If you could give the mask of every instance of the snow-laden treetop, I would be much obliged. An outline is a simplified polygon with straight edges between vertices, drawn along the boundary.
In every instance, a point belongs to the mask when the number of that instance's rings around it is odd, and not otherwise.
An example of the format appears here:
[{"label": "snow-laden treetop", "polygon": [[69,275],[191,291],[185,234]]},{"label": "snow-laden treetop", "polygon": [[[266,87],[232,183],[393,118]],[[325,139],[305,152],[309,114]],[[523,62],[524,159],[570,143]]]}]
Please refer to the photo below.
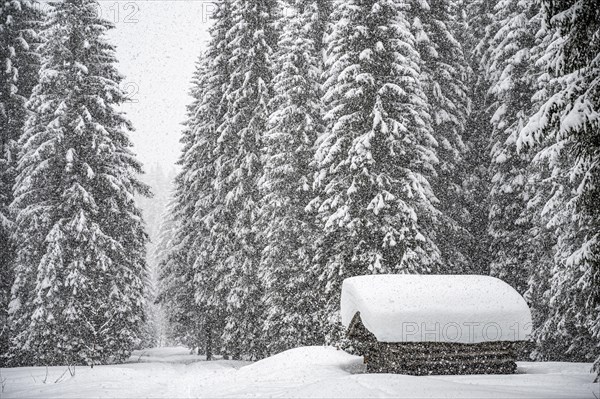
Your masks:
[{"label": "snow-laden treetop", "polygon": [[530,311],[523,297],[510,286],[501,280],[489,276],[467,275],[367,275],[345,279],[342,286],[341,307],[342,322],[346,329],[350,327],[354,317],[358,312],[363,324],[380,342],[435,342],[476,343],[492,341],[518,341],[528,339],[532,324]]}]

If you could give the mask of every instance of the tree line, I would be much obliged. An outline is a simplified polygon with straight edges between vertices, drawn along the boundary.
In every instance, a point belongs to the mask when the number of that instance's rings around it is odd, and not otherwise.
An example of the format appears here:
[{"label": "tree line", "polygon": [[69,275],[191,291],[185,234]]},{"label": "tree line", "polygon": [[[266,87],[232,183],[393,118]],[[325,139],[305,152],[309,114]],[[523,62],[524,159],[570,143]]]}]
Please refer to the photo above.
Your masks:
[{"label": "tree line", "polygon": [[174,337],[211,357],[214,352],[238,358],[258,359],[295,346],[342,342],[338,300],[344,277],[376,273],[490,274],[506,281],[527,298],[534,317],[535,360],[593,361],[600,354],[599,147],[600,12],[590,0],[530,0],[349,0],[222,0],[214,17],[209,45],[200,57],[192,84],[192,98],[182,138],[183,147],[169,216],[163,223],[158,253],[162,266],[159,299],[168,314]]},{"label": "tree line", "polygon": [[[508,282],[526,297],[534,316],[534,359],[576,361],[600,361],[599,149],[600,12],[592,0],[306,0],[220,0],[210,32],[211,39],[198,62],[193,82],[173,199],[157,243],[161,277],[158,299],[169,318],[171,335],[191,347],[236,358],[258,359],[298,345],[339,344],[344,337],[339,321],[339,293],[344,277],[375,273],[491,274]],[[93,364],[124,360],[144,335],[147,270],[144,250],[148,240],[134,196],[149,195],[148,187],[137,179],[142,167],[131,152],[130,123],[116,108],[124,99],[113,48],[103,36],[113,25],[95,15],[96,5],[92,0],[66,0],[55,4],[47,16],[41,14],[30,0],[11,0],[0,8],[0,246],[1,360],[13,365],[78,363]]]}]

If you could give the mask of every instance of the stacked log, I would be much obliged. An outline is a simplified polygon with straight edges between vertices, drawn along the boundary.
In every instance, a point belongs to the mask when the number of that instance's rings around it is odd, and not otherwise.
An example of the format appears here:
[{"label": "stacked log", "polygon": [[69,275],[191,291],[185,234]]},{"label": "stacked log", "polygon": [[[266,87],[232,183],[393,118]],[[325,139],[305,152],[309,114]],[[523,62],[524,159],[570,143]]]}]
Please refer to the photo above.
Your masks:
[{"label": "stacked log", "polygon": [[488,342],[472,344],[428,342],[420,343],[378,343],[370,347],[367,355],[367,372],[374,373],[394,373],[414,375],[448,375],[471,374],[512,374],[516,372],[515,353],[514,343],[508,342]]},{"label": "stacked log", "polygon": [[469,344],[465,343],[435,342],[410,342],[394,343],[378,342],[374,335],[367,330],[362,323],[357,312],[347,335],[356,343],[355,347],[363,353],[368,373],[392,373],[414,375],[450,375],[473,374],[514,374],[517,368],[515,358],[523,342],[498,341]]}]

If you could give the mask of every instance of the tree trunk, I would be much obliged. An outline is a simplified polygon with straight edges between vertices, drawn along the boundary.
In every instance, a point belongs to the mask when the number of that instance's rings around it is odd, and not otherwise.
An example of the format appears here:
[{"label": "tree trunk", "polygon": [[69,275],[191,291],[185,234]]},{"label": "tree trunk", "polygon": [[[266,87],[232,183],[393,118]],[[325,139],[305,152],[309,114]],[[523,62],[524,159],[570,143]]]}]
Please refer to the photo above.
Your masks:
[{"label": "tree trunk", "polygon": [[209,361],[213,359],[212,348],[212,331],[210,327],[206,329],[206,348],[205,352],[206,356],[206,360]]}]

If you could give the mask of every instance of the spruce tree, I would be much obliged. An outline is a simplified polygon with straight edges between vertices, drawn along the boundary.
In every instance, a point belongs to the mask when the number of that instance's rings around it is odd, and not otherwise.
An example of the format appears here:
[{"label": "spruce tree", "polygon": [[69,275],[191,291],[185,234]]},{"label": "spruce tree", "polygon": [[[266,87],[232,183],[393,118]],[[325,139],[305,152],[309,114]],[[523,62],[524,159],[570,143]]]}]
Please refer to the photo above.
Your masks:
[{"label": "spruce tree", "polygon": [[[550,315],[550,292],[554,262],[556,237],[550,222],[553,216],[543,210],[552,192],[551,172],[548,166],[534,160],[527,168],[528,181],[524,195],[528,198],[525,216],[532,227],[528,233],[529,254],[523,266],[523,270],[526,274],[527,289],[523,295],[531,310],[533,326],[531,337],[535,344],[529,357],[539,361],[549,361],[562,360],[565,352],[569,349],[569,343],[556,337],[547,336],[544,332],[544,326]],[[530,155],[540,149],[539,145],[522,152]]]},{"label": "spruce tree", "polygon": [[311,203],[311,208],[317,211],[324,230],[317,253],[316,262],[326,303],[321,321],[330,341],[339,339],[339,296],[343,279],[350,276],[374,273],[424,273],[440,263],[440,255],[436,245],[427,238],[426,230],[432,228],[440,214],[434,205],[435,199],[426,176],[432,176],[436,159],[426,99],[419,77],[419,56],[409,22],[405,17],[410,5],[403,1],[379,0],[336,1],[332,19],[332,33],[328,38],[328,58],[324,98],[326,109],[327,131],[320,139],[316,157],[318,169],[315,184],[320,194]]},{"label": "spruce tree", "polygon": [[194,246],[198,250],[194,265],[195,274],[194,279],[196,286],[195,299],[202,312],[203,337],[205,338],[206,356],[210,360],[212,353],[223,350],[223,335],[227,316],[226,291],[219,288],[221,283],[217,265],[221,255],[215,251],[222,243],[218,240],[222,237],[219,229],[224,227],[218,223],[218,216],[220,211],[218,173],[219,129],[226,119],[229,108],[228,91],[231,79],[232,38],[228,35],[234,24],[235,1],[221,1],[211,32],[211,40],[206,56],[209,63],[207,73],[207,86],[193,122],[196,130],[196,153],[198,157],[195,179],[199,186],[197,190],[200,194],[197,198],[194,219],[200,221]]},{"label": "spruce tree", "polygon": [[455,22],[452,6],[449,0],[438,0],[432,1],[421,0],[413,2],[411,9],[412,25],[421,59],[421,79],[429,105],[433,135],[438,144],[436,148],[439,160],[436,166],[436,173],[431,178],[432,187],[439,201],[440,217],[440,229],[428,232],[441,250],[444,273],[462,273],[471,272],[474,268],[474,261],[466,249],[470,247],[473,240],[467,229],[470,216],[463,205],[466,198],[463,185],[466,175],[464,156],[466,148],[462,138],[469,109],[469,100],[465,83],[467,78],[467,65],[461,44],[454,38],[453,26]]},{"label": "spruce tree", "polygon": [[171,220],[165,212],[171,200],[172,184],[176,173],[173,168],[167,175],[159,164],[155,163],[145,177],[144,181],[150,186],[153,193],[153,198],[140,197],[136,199],[143,213],[149,240],[147,247],[148,279],[146,286],[146,308],[145,312],[147,316],[144,329],[144,342],[139,345],[143,348],[149,348],[163,345],[165,341],[165,324],[166,316],[157,300],[160,293],[159,283],[160,275],[160,264],[163,259],[162,252],[158,250],[158,245],[161,241],[162,227]]},{"label": "spruce tree", "polygon": [[221,243],[217,216],[221,209],[217,201],[217,181],[216,157],[218,130],[228,109],[228,100],[225,94],[230,81],[229,62],[231,56],[228,33],[233,25],[233,1],[221,1],[214,16],[214,23],[210,31],[211,38],[206,51],[202,56],[193,81],[192,96],[195,100],[188,108],[188,117],[182,140],[184,146],[180,160],[182,170],[176,179],[175,197],[171,209],[173,244],[163,262],[161,300],[168,310],[173,333],[183,338],[186,344],[204,351],[210,361],[214,352],[220,351],[226,311],[225,297],[227,293],[225,287],[219,287],[220,282],[216,262],[221,254],[213,250]]},{"label": "spruce tree", "polygon": [[226,100],[226,111],[218,128],[217,146],[214,152],[216,168],[214,210],[210,215],[211,237],[211,253],[215,255],[213,263],[217,278],[216,294],[226,301],[225,327],[223,336],[224,350],[235,358],[246,357],[253,359],[262,358],[267,352],[262,330],[264,314],[264,286],[258,275],[262,248],[259,236],[259,206],[261,199],[259,189],[259,180],[263,174],[262,155],[263,140],[269,113],[268,104],[272,96],[272,58],[277,42],[276,24],[279,12],[277,0],[236,0],[232,2],[233,25],[227,34],[228,48],[231,53],[228,65],[229,80],[224,93]]},{"label": "spruce tree", "polygon": [[200,349],[203,343],[202,327],[199,323],[201,312],[193,299],[195,294],[194,276],[188,256],[190,246],[187,240],[179,241],[182,230],[181,222],[176,219],[177,214],[172,208],[176,206],[174,201],[164,216],[161,228],[160,240],[157,249],[157,256],[159,263],[159,291],[156,300],[165,313],[169,329],[167,336],[174,344],[185,345],[192,349]]},{"label": "spruce tree", "polygon": [[261,187],[264,194],[261,209],[265,245],[261,262],[261,275],[265,283],[267,313],[265,323],[269,353],[276,353],[290,348],[317,344],[321,342],[314,319],[318,309],[320,294],[315,278],[310,269],[316,229],[314,215],[304,210],[312,198],[312,165],[314,142],[323,129],[321,118],[321,53],[314,38],[319,35],[320,23],[313,18],[319,13],[317,1],[293,0],[289,6],[292,17],[286,19],[275,60],[274,97],[270,103],[271,113],[265,138],[265,166]]},{"label": "spruce tree", "polygon": [[600,181],[600,151],[598,137],[600,126],[600,87],[598,83],[600,76],[600,12],[595,1],[587,0],[575,2],[570,0],[550,1],[543,0],[542,6],[543,23],[548,29],[549,40],[546,41],[545,56],[541,61],[546,73],[540,76],[541,89],[536,95],[546,100],[521,133],[519,143],[523,148],[534,148],[535,160],[549,169],[551,192],[542,209],[549,218],[548,224],[555,235],[554,264],[551,270],[548,297],[548,318],[542,326],[539,339],[563,342],[569,346],[563,359],[583,361],[596,357],[596,371],[600,371],[600,291],[600,208],[598,204]]},{"label": "spruce tree", "polygon": [[171,225],[170,237],[168,241],[162,240],[170,244],[165,257],[161,262],[161,292],[158,299],[167,309],[168,317],[174,332],[182,342],[192,348],[205,349],[205,340],[203,321],[207,314],[194,300],[198,292],[195,277],[197,273],[195,265],[201,249],[196,246],[198,240],[207,234],[199,214],[199,205],[212,195],[210,170],[212,165],[211,154],[213,149],[206,140],[210,138],[210,132],[197,127],[205,121],[213,121],[204,113],[208,110],[202,108],[210,83],[210,65],[211,59],[207,56],[203,56],[198,63],[193,79],[191,94],[194,99],[188,110],[188,117],[182,137],[183,150],[179,162],[183,169],[175,178],[174,200],[169,207],[169,223],[165,222],[165,226]]},{"label": "spruce tree", "polygon": [[140,213],[134,202],[134,194],[150,195],[147,187],[138,181],[135,174],[143,172],[132,151],[128,133],[133,126],[117,108],[125,99],[125,94],[119,87],[122,77],[115,68],[114,47],[103,37],[112,24],[96,16],[96,3],[89,0],[68,0],[55,5],[43,34],[45,41],[41,49],[42,63],[39,82],[34,90],[28,105],[33,111],[26,124],[25,132],[20,141],[21,151],[12,207],[16,215],[17,254],[15,280],[9,314],[13,335],[11,339],[11,358],[15,364],[94,364],[125,360],[138,341],[143,321],[146,235]]},{"label": "spruce tree", "polygon": [[[202,315],[194,300],[196,292],[193,267],[197,254],[194,245],[199,224],[194,218],[196,210],[196,202],[203,193],[197,191],[199,181],[193,177],[196,172],[198,156],[194,153],[197,137],[193,125],[194,121],[193,117],[196,113],[202,99],[207,82],[206,75],[208,71],[207,62],[201,59],[198,64],[193,78],[191,95],[195,99],[188,108],[188,119],[185,124],[186,127],[181,140],[183,148],[179,163],[182,169],[175,179],[175,187],[174,200],[170,207],[173,229],[172,246],[161,267],[165,282],[161,296],[163,304],[166,305],[169,321],[174,331],[182,343],[193,349],[203,347],[200,319]],[[211,152],[207,147],[206,152]]]},{"label": "spruce tree", "polygon": [[457,37],[460,38],[469,67],[468,90],[471,106],[462,137],[467,150],[464,155],[464,165],[468,172],[463,184],[466,195],[463,205],[466,209],[469,217],[467,228],[474,240],[464,246],[472,261],[474,274],[490,274],[490,238],[488,234],[489,197],[490,185],[489,166],[491,162],[490,145],[491,118],[494,112],[489,109],[494,97],[488,92],[491,85],[486,69],[490,55],[490,42],[498,27],[494,22],[494,6],[498,0],[467,0],[458,2],[458,7],[462,9],[461,17],[457,24]]},{"label": "spruce tree", "polygon": [[173,241],[175,230],[175,223],[171,212],[172,198],[165,207],[161,219],[162,221],[159,228],[158,237],[153,255],[157,266],[157,292],[155,300],[155,304],[159,310],[159,318],[161,335],[164,339],[165,345],[169,346],[179,344],[178,337],[175,330],[174,321],[176,318],[172,316],[176,313],[177,305],[175,301],[177,297],[170,292],[171,288],[177,286],[177,280],[175,275],[170,271],[168,263],[169,257],[174,247]]},{"label": "spruce tree", "polygon": [[536,70],[533,59],[536,33],[539,29],[539,7],[535,1],[500,0],[495,8],[495,20],[499,27],[491,42],[490,60],[487,71],[491,84],[490,91],[494,100],[490,107],[492,113],[491,155],[490,174],[491,178],[489,228],[491,239],[491,274],[507,282],[522,294],[527,290],[527,282],[531,259],[531,241],[529,233],[533,226],[526,209],[528,200],[527,185],[529,178],[528,168],[531,160],[528,154],[518,153],[516,143],[521,130],[534,110],[532,99],[535,89]]},{"label": "spruce tree", "polygon": [[[38,33],[40,28],[42,15],[35,7],[36,3],[26,0],[15,0],[4,3],[0,8],[0,76],[0,327],[0,354],[7,354],[8,336],[7,310],[10,299],[10,292],[13,279],[13,266],[15,258],[14,245],[11,235],[14,228],[14,220],[9,210],[16,171],[18,144],[28,112],[25,105],[37,80],[37,75],[39,68],[39,59],[38,48],[40,40]],[[0,355],[0,367],[4,364],[5,358]]]}]

